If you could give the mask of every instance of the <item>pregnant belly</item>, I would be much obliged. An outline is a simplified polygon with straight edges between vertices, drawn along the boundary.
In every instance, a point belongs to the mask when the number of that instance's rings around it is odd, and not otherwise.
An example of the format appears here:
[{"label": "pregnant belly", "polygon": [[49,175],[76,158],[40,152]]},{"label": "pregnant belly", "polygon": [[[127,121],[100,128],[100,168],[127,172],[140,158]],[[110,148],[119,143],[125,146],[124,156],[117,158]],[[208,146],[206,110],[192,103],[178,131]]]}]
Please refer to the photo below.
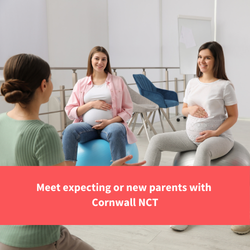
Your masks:
[{"label": "pregnant belly", "polygon": [[88,123],[89,124],[93,126],[98,124],[99,123],[95,122],[96,120],[107,119],[112,119],[113,117],[112,113],[112,109],[106,111],[98,109],[92,109],[88,111],[83,115],[83,121]]},{"label": "pregnant belly", "polygon": [[223,121],[221,119],[217,119],[212,117],[204,118],[199,118],[189,115],[187,120],[186,127],[186,131],[189,138],[191,140],[195,143],[198,144],[200,144],[195,141],[196,139],[196,138],[200,136],[200,132],[207,130],[215,130],[221,125]]}]

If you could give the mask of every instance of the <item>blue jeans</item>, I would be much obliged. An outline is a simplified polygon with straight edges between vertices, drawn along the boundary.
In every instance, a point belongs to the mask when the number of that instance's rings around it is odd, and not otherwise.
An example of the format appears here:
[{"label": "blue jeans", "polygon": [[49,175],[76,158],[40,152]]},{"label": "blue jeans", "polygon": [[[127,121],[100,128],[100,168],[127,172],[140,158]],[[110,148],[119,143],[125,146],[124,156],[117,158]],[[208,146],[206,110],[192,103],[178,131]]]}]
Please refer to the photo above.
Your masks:
[{"label": "blue jeans", "polygon": [[103,139],[109,142],[110,145],[111,155],[113,161],[117,160],[126,156],[126,149],[127,139],[126,130],[125,126],[121,123],[113,123],[105,127],[104,129],[100,130],[93,129],[92,126],[85,122],[81,122],[75,123],[68,125],[63,132],[62,144],[63,142],[63,149],[66,161],[77,161],[77,155],[78,143],[84,143],[96,139]]}]

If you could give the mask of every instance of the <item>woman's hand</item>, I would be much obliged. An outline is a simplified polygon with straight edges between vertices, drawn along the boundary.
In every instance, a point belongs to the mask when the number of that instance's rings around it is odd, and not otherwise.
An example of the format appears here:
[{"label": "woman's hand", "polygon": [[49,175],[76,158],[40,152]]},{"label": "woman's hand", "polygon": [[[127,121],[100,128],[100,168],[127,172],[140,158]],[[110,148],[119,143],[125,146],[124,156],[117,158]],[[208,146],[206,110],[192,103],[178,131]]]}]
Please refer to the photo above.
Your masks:
[{"label": "woman's hand", "polygon": [[78,107],[76,113],[77,111],[77,116],[79,117],[88,111],[93,108],[102,110],[106,111],[111,109],[112,107],[112,106],[104,101],[100,100],[95,100],[97,101],[92,101],[85,104],[82,104],[84,105]]},{"label": "woman's hand", "polygon": [[189,106],[188,108],[190,116],[191,115],[198,118],[207,118],[208,116],[207,111],[206,113],[205,109],[200,106],[196,105],[192,106]]},{"label": "woman's hand", "polygon": [[202,142],[208,138],[211,137],[217,136],[216,131],[211,130],[208,130],[200,132],[200,136],[196,138],[196,142]]},{"label": "woman's hand", "polygon": [[94,129],[100,130],[105,128],[107,126],[113,123],[118,123],[123,121],[121,117],[119,116],[117,116],[113,118],[108,120],[106,119],[105,119],[98,120],[94,121],[101,124],[98,124],[92,127]]},{"label": "woman's hand", "polygon": [[111,109],[112,107],[112,106],[104,101],[100,100],[95,100],[97,101],[93,101],[93,108],[98,109],[100,109],[106,111]]},{"label": "woman's hand", "polygon": [[111,124],[110,120],[104,119],[100,120],[98,120],[94,121],[100,124],[98,124],[93,126],[92,128],[98,130],[104,129],[104,128],[110,124]]},{"label": "woman's hand", "polygon": [[138,163],[127,164],[126,162],[132,159],[134,157],[131,155],[129,155],[125,157],[115,161],[110,165],[113,166],[141,166],[145,164],[146,162],[147,161],[143,161]]}]

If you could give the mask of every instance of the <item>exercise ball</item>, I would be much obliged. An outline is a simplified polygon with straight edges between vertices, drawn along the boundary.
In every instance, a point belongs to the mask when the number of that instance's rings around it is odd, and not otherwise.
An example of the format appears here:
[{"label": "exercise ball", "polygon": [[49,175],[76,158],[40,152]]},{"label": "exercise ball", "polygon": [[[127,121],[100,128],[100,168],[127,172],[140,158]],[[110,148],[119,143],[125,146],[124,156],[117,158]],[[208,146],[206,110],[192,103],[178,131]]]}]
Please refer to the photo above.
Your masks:
[{"label": "exercise ball", "polygon": [[[77,159],[76,166],[108,166],[112,164],[112,161],[110,149],[109,142],[106,141],[102,139],[96,139],[82,144],[78,142],[78,146]],[[126,163],[137,163],[139,158],[138,149],[135,143],[133,144],[127,144],[126,147],[126,155],[133,155],[133,158],[129,161]]]},{"label": "exercise ball", "polygon": [[[250,155],[246,148],[239,143],[234,141],[234,145],[232,149],[225,156],[215,159],[211,161],[211,166],[250,166]],[[193,166],[196,151],[194,150],[190,151],[186,151],[177,153],[174,159],[173,165],[176,166]]]}]

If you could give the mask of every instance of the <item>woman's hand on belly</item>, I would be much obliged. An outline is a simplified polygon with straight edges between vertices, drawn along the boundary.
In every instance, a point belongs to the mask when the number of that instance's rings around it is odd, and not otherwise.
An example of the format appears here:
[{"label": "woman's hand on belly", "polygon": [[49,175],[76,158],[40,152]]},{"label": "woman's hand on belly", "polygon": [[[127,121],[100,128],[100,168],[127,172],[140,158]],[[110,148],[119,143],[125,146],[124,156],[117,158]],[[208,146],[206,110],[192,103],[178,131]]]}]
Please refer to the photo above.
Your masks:
[{"label": "woman's hand on belly", "polygon": [[211,137],[217,136],[216,133],[216,131],[212,130],[207,130],[200,132],[200,136],[196,138],[196,142],[200,142],[198,143],[202,142],[208,138]]},{"label": "woman's hand on belly", "polygon": [[77,116],[79,117],[83,115],[92,109],[97,109],[106,111],[111,109],[112,107],[112,106],[104,101],[100,100],[95,100],[97,101],[92,101],[84,104],[78,107],[77,110]]},{"label": "woman's hand on belly", "polygon": [[100,119],[102,120],[97,120],[95,121],[99,123],[99,124],[92,127],[94,129],[99,130],[103,129],[110,124],[111,124],[110,120],[104,119]]},{"label": "woman's hand on belly", "polygon": [[106,111],[111,109],[112,107],[112,106],[104,101],[100,100],[95,100],[97,101],[93,101],[93,108],[98,109],[100,109]]},{"label": "woman's hand on belly", "polygon": [[205,109],[200,106],[196,105],[192,106],[189,106],[188,108],[190,116],[191,115],[198,118],[207,118],[208,116],[207,111],[206,113]]}]

